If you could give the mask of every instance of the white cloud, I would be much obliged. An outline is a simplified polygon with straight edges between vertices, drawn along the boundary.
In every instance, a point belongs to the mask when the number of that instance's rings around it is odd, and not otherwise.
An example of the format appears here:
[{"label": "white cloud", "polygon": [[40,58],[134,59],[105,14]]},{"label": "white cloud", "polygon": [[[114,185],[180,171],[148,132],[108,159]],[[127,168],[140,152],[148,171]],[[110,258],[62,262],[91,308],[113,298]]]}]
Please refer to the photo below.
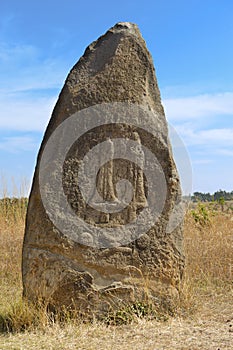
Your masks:
[{"label": "white cloud", "polygon": [[180,136],[183,140],[185,145],[187,146],[204,145],[209,147],[207,148],[213,148],[213,147],[217,148],[222,147],[233,148],[233,129],[225,128],[219,128],[204,130],[195,130],[194,126],[184,124],[176,126],[176,129]]},{"label": "white cloud", "polygon": [[220,156],[221,155],[233,157],[233,149],[218,149],[217,152]]},{"label": "white cloud", "polygon": [[188,150],[191,155],[193,165],[210,165],[221,156],[229,157],[233,157],[233,124],[231,123],[233,120],[233,92],[227,92],[219,94],[204,94],[196,96],[179,98],[169,98],[164,100],[165,109],[168,120],[175,126],[177,132],[183,141]]},{"label": "white cloud", "polygon": [[218,115],[233,116],[233,92],[224,92],[226,93],[214,94],[205,94],[191,97],[179,98],[172,98],[164,99],[163,102],[167,117],[169,121],[176,122],[182,122],[192,120],[199,120],[200,118],[211,117]]},{"label": "white cloud", "polygon": [[38,148],[38,144],[32,136],[25,135],[23,136],[5,137],[1,140],[0,141],[0,150],[3,150],[12,153],[17,153],[21,151],[33,151]]},{"label": "white cloud", "polygon": [[233,147],[233,129],[222,128],[218,128],[205,130],[197,130],[189,124],[187,125],[183,124],[176,127],[176,129],[186,145],[203,145],[219,147],[220,146]]},{"label": "white cloud", "polygon": [[46,98],[39,97],[37,98],[25,97],[20,99],[16,96],[5,96],[3,95],[0,99],[0,129],[10,130],[29,131],[36,131],[43,132],[50,118],[52,110],[56,100],[54,97]]},{"label": "white cloud", "polygon": [[220,128],[218,129],[214,129],[204,130],[197,132],[197,136],[201,138],[204,141],[208,143],[208,142],[221,143],[225,143],[228,145],[233,145],[233,129]]},{"label": "white cloud", "polygon": [[52,110],[55,104],[57,97],[57,90],[60,90],[63,81],[65,77],[66,71],[65,64],[58,58],[54,59],[41,57],[40,49],[30,45],[9,45],[0,41],[0,73],[1,77],[0,84],[0,129],[27,131],[38,131],[43,132],[50,118]]},{"label": "white cloud", "polygon": [[4,42],[0,42],[0,59],[1,65],[8,64],[6,65],[13,64],[20,64],[25,63],[25,59],[29,62],[33,61],[37,58],[38,54],[38,50],[37,48],[31,45],[18,45],[20,44],[15,45],[11,45],[11,46]]},{"label": "white cloud", "polygon": [[5,93],[26,91],[33,89],[46,89],[56,88],[60,89],[63,82],[66,76],[68,68],[67,66],[68,62],[66,62],[59,57],[45,57],[43,52],[35,46],[31,45],[11,45],[0,41],[0,73],[1,77],[0,84],[0,90]]},{"label": "white cloud", "polygon": [[191,163],[194,165],[195,164],[202,165],[209,164],[213,163],[213,160],[207,159],[199,159],[195,160]]}]

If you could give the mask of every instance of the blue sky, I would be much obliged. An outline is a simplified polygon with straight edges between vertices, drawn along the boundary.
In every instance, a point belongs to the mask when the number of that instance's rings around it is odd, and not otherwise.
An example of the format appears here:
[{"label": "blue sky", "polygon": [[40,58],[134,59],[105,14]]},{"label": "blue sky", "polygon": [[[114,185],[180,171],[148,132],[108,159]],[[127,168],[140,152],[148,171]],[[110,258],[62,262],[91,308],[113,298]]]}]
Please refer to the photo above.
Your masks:
[{"label": "blue sky", "polygon": [[233,2],[229,0],[162,0],[136,1],[128,0],[108,1],[48,0],[34,1],[2,0],[0,4],[0,177],[11,182],[12,176],[17,184],[26,178],[30,181],[33,173],[38,149],[46,126],[60,90],[69,71],[83,53],[86,47],[117,22],[126,21],[137,23],[153,57],[159,86],[168,122],[175,127],[189,153],[193,170],[193,191],[213,192],[219,189],[233,190],[233,12]]}]

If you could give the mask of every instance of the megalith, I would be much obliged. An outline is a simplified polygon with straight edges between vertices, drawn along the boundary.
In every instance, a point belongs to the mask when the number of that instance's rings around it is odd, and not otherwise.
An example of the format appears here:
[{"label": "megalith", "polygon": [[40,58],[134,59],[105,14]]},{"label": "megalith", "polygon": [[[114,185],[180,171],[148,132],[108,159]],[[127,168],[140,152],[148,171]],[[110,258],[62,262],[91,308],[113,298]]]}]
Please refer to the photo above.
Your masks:
[{"label": "megalith", "polygon": [[55,308],[65,307],[74,308],[82,314],[102,314],[113,308],[145,299],[158,300],[159,296],[168,297],[179,289],[184,265],[184,257],[182,247],[183,224],[179,209],[181,198],[180,182],[168,136],[168,128],[161,100],[152,59],[138,28],[134,23],[118,23],[90,45],[68,75],[52,114],[39,151],[28,206],[22,259],[23,293],[28,300],[45,302]]}]

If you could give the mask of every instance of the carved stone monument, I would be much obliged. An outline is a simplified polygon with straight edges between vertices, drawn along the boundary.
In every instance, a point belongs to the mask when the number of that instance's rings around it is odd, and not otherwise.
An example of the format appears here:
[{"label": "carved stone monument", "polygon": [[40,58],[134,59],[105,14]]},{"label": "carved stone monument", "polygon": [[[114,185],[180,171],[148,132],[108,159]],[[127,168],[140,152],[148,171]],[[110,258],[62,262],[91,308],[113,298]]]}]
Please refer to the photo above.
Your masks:
[{"label": "carved stone monument", "polygon": [[182,275],[184,264],[184,258],[182,248],[182,220],[172,220],[181,196],[179,178],[173,158],[169,141],[166,121],[151,56],[136,25],[129,23],[118,23],[105,34],[87,48],[84,54],[70,72],[54,109],[39,152],[28,207],[24,242],[22,267],[24,296],[33,301],[43,301],[56,308],[63,306],[73,308],[85,314],[103,314],[112,308],[147,298],[157,300],[158,296],[169,296],[178,289]]}]

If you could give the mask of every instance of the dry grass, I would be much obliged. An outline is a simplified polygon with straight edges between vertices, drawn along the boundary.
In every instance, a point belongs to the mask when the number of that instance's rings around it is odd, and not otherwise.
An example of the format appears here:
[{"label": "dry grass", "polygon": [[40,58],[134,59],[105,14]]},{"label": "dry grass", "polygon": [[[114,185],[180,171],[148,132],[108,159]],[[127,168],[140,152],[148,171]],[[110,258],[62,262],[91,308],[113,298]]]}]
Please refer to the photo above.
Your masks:
[{"label": "dry grass", "polygon": [[196,223],[190,212],[186,215],[184,235],[184,245],[186,256],[186,268],[183,289],[183,297],[190,301],[190,307],[194,303],[198,306],[203,305],[203,297],[214,296],[212,295],[220,296],[232,291],[233,285],[233,214],[228,214],[220,212],[212,212],[207,210],[207,215],[209,219],[205,224]]},{"label": "dry grass", "polygon": [[206,212],[209,219],[206,223],[200,222],[195,222],[193,215],[188,212],[185,222],[185,237],[186,269],[184,282],[182,288],[180,303],[176,317],[163,322],[154,320],[138,319],[132,324],[121,326],[108,326],[102,323],[84,324],[75,322],[67,317],[65,324],[52,323],[43,309],[36,309],[22,302],[21,297],[22,290],[21,277],[21,254],[25,214],[25,202],[16,202],[10,204],[6,202],[0,206],[0,284],[1,288],[0,303],[0,328],[7,319],[10,326],[15,332],[3,332],[0,336],[0,349],[106,349],[169,349],[195,350],[200,349],[233,349],[233,305],[233,214],[219,211],[214,215],[211,211]]},{"label": "dry grass", "polygon": [[15,304],[15,301],[20,299],[21,293],[21,254],[25,220],[26,205],[25,201],[12,201],[6,198],[0,202],[0,248],[0,283],[1,287],[0,308],[0,313],[4,309],[8,309],[9,304]]}]

